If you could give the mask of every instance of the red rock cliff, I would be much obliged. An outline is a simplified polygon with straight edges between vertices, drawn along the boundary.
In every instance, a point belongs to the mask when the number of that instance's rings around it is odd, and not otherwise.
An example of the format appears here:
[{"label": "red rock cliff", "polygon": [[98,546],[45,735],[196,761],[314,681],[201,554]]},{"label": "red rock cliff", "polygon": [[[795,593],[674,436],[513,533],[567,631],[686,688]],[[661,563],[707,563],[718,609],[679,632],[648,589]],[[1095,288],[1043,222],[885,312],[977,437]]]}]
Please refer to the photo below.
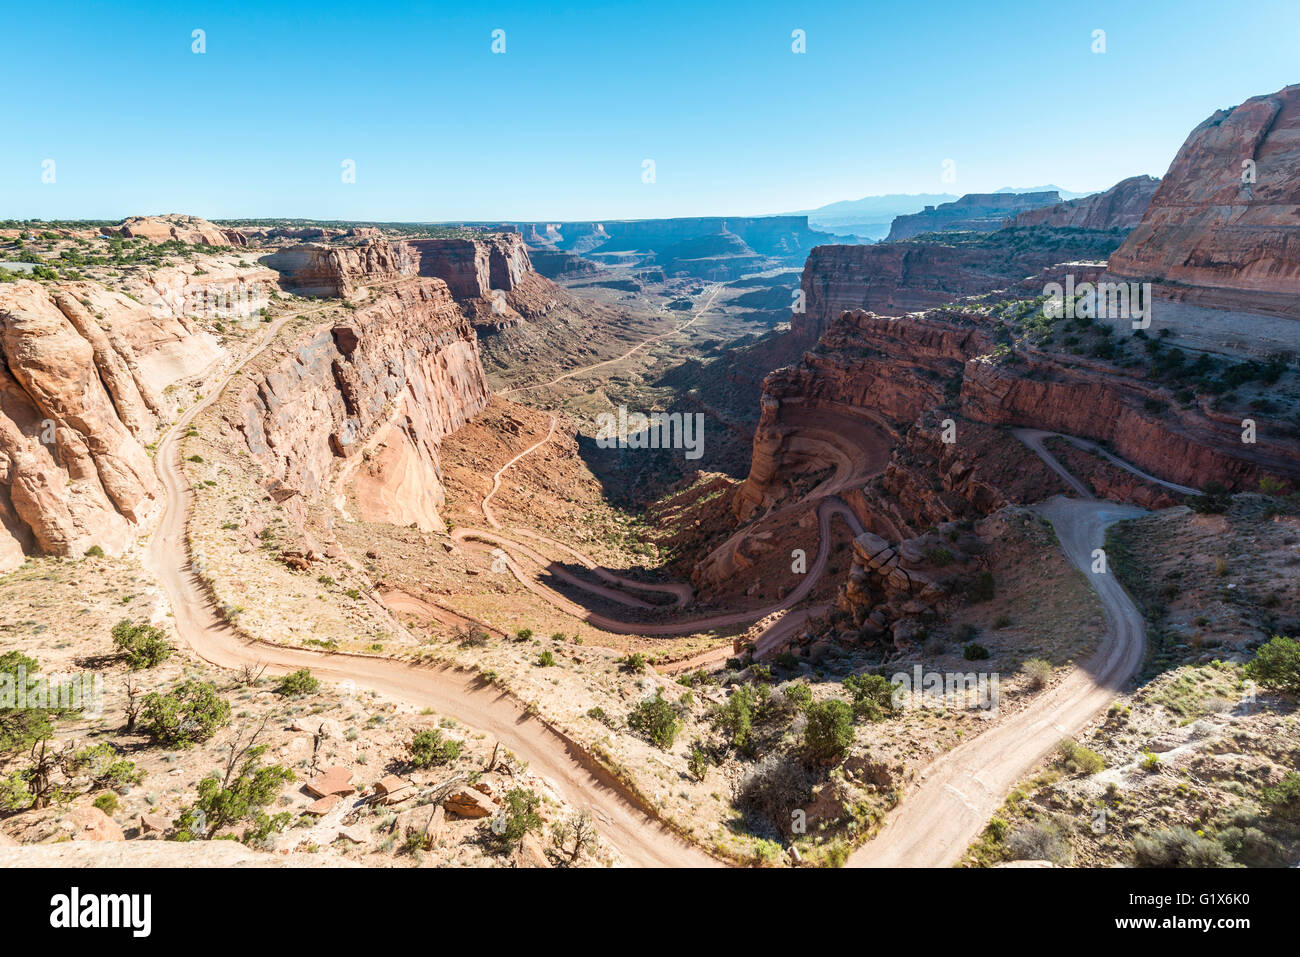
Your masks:
[{"label": "red rock cliff", "polygon": [[1203,306],[1261,312],[1300,319],[1300,85],[1292,85],[1276,93],[1255,97],[1232,109],[1218,111],[1193,130],[1169,168],[1142,221],[1110,259],[1110,272],[1120,278],[1156,281],[1161,295]]}]

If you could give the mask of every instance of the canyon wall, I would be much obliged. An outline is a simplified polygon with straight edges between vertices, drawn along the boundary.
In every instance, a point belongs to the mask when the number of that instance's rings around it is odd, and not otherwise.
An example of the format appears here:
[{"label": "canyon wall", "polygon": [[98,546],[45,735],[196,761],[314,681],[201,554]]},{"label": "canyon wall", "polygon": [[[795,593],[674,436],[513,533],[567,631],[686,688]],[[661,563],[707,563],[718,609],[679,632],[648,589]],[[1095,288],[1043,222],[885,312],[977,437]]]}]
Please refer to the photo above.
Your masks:
[{"label": "canyon wall", "polygon": [[967,194],[952,202],[928,207],[920,213],[900,215],[894,219],[886,241],[893,242],[910,238],[923,233],[942,231],[969,231],[984,232],[998,229],[1005,218],[1021,212],[1060,203],[1060,195],[1054,191],[1029,193],[1009,193]]},{"label": "canyon wall", "polygon": [[1300,85],[1292,85],[1276,93],[1254,97],[1232,109],[1218,111],[1194,129],[1171,164],[1142,221],[1110,259],[1109,270],[1117,278],[1155,282],[1161,297],[1208,307],[1257,312],[1300,319]]},{"label": "canyon wall", "polygon": [[895,316],[928,309],[967,296],[981,295],[1006,288],[1060,263],[1105,259],[1123,239],[1119,232],[1036,227],[1000,230],[990,236],[966,243],[906,242],[856,246],[838,245],[816,247],[807,259],[801,279],[805,311],[792,317],[792,329],[811,344],[845,310],[861,309],[883,315]]},{"label": "canyon wall", "polygon": [[[1023,346],[1008,354],[998,346],[1000,323],[979,312],[950,309],[892,319],[854,310],[841,315],[797,365],[773,372],[765,381],[750,473],[732,503],[739,520],[787,500],[806,477],[838,464],[833,448],[814,456],[824,426],[808,422],[809,409],[832,411],[845,423],[868,418],[898,438],[888,464],[859,501],[859,516],[879,533],[901,536],[904,530],[989,511],[1004,504],[1031,502],[1061,487],[1003,427],[1028,427],[1062,432],[1108,444],[1120,457],[1162,479],[1197,488],[1216,480],[1234,489],[1254,490],[1265,476],[1300,481],[1300,443],[1283,422],[1256,413],[1260,441],[1243,444],[1241,417],[1216,412],[1205,399],[1183,407],[1167,387],[1144,378],[1142,371]],[[952,422],[954,442],[942,442],[944,420]]]},{"label": "canyon wall", "polygon": [[380,239],[353,246],[306,244],[286,247],[259,260],[261,264],[279,273],[285,285],[301,295],[327,297],[348,297],[367,283],[390,282],[416,274],[419,260],[406,243],[393,243]]},{"label": "canyon wall", "polygon": [[0,464],[0,570],[19,566],[25,553],[79,556],[94,545],[113,555],[124,551],[157,511],[160,499],[154,470],[144,447],[156,441],[161,424],[175,412],[167,386],[197,374],[222,355],[214,338],[187,319],[163,314],[90,281],[50,284],[24,281],[0,285]]},{"label": "canyon wall", "polygon": [[313,501],[324,493],[336,466],[365,449],[373,452],[349,468],[362,518],[438,531],[444,527],[438,513],[444,498],[439,452],[441,440],[483,409],[490,395],[479,360],[476,334],[443,280],[412,277],[393,286],[334,325],[321,327],[294,345],[278,363],[243,389],[234,426],[241,432],[272,496],[281,501],[299,494]]},{"label": "canyon wall", "polygon": [[1132,230],[1140,223],[1161,181],[1151,176],[1141,175],[1128,178],[1101,193],[1023,212],[1004,220],[1003,227],[1049,226],[1059,228],[1067,227],[1099,230],[1120,229]]}]

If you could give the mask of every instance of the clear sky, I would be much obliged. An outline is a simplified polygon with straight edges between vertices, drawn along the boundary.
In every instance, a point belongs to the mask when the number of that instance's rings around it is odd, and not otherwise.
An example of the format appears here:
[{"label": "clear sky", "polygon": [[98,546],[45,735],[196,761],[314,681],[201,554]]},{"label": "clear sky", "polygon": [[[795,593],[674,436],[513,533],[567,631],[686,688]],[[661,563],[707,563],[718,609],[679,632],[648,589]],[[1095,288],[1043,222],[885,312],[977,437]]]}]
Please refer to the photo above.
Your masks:
[{"label": "clear sky", "polygon": [[[208,3],[3,1],[0,34],[5,93],[0,121],[0,218],[116,218],[142,213],[187,212],[211,218],[284,217],[367,220],[590,219],[781,212],[879,193],[980,191],[1054,183],[1071,190],[1102,189],[1133,173],[1162,174],[1189,131],[1213,111],[1300,80],[1300,3],[1295,0],[1091,0],[1087,2],[793,2],[572,4],[230,0]],[[806,32],[806,53],[791,52],[795,29]],[[195,29],[205,30],[206,53],[191,52]],[[495,29],[505,30],[505,53],[491,52]],[[1105,53],[1093,53],[1093,30],[1105,30]],[[54,183],[41,182],[44,161],[54,160]],[[355,182],[343,183],[343,161],[355,162]],[[645,159],[654,160],[654,183],[642,181]],[[943,181],[944,160],[953,160],[956,181]]]}]

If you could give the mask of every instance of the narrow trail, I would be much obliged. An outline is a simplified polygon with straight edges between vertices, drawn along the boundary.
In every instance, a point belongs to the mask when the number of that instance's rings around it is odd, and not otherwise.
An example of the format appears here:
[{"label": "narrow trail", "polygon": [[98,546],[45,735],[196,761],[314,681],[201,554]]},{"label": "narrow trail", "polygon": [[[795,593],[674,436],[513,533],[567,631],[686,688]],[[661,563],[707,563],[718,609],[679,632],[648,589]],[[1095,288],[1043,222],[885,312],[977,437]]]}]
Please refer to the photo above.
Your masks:
[{"label": "narrow trail", "polygon": [[452,715],[472,728],[495,737],[552,784],[563,799],[575,807],[590,808],[601,834],[629,864],[640,866],[693,867],[718,865],[716,860],[675,834],[639,805],[635,797],[583,749],[557,729],[529,713],[516,699],[483,683],[475,675],[446,668],[423,666],[382,658],[290,648],[245,638],[219,616],[191,563],[185,530],[193,497],[180,463],[180,443],[186,426],[215,402],[243,368],[270,346],[289,315],[271,323],[259,344],[177,421],[158,444],[154,462],[165,495],[161,517],[144,554],[144,565],[156,576],[170,602],[178,635],[204,660],[223,669],[266,665],[268,673],[282,674],[306,667],[323,680],[347,683]]}]

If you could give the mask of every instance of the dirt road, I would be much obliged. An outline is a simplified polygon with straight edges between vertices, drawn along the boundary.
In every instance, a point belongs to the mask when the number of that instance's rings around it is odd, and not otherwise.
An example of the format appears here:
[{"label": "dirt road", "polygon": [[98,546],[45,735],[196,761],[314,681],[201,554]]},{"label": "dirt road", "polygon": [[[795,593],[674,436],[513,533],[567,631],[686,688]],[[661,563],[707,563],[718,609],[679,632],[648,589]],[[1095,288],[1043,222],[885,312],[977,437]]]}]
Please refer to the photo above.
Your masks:
[{"label": "dirt road", "polygon": [[921,785],[904,799],[877,837],[850,855],[849,867],[946,867],[956,864],[1015,784],[1064,738],[1078,733],[1097,713],[1109,705],[1140,666],[1146,650],[1143,617],[1112,574],[1092,574],[1093,550],[1103,544],[1106,525],[1145,513],[1139,508],[1094,501],[1056,497],[1036,509],[1051,521],[1068,559],[1087,576],[1107,612],[1107,632],[1096,652],[1026,709],[1009,717],[938,759],[925,771]]},{"label": "dirt road", "polygon": [[146,551],[144,564],[154,573],[170,600],[178,633],[202,659],[220,667],[237,668],[245,664],[267,665],[268,673],[282,674],[307,667],[319,678],[377,692],[454,716],[467,725],[495,737],[554,785],[561,797],[573,806],[590,808],[601,834],[631,865],[687,867],[717,865],[714,859],[675,835],[637,805],[625,788],[565,736],[528,712],[513,698],[480,682],[474,675],[379,658],[293,649],[246,639],[219,617],[190,564],[185,531],[192,494],[179,462],[180,439],[189,423],[215,401],[247,362],[269,346],[288,316],[272,324],[255,350],[207,393],[208,397],[186,412],[160,442],[154,460],[165,497],[161,518]]}]

